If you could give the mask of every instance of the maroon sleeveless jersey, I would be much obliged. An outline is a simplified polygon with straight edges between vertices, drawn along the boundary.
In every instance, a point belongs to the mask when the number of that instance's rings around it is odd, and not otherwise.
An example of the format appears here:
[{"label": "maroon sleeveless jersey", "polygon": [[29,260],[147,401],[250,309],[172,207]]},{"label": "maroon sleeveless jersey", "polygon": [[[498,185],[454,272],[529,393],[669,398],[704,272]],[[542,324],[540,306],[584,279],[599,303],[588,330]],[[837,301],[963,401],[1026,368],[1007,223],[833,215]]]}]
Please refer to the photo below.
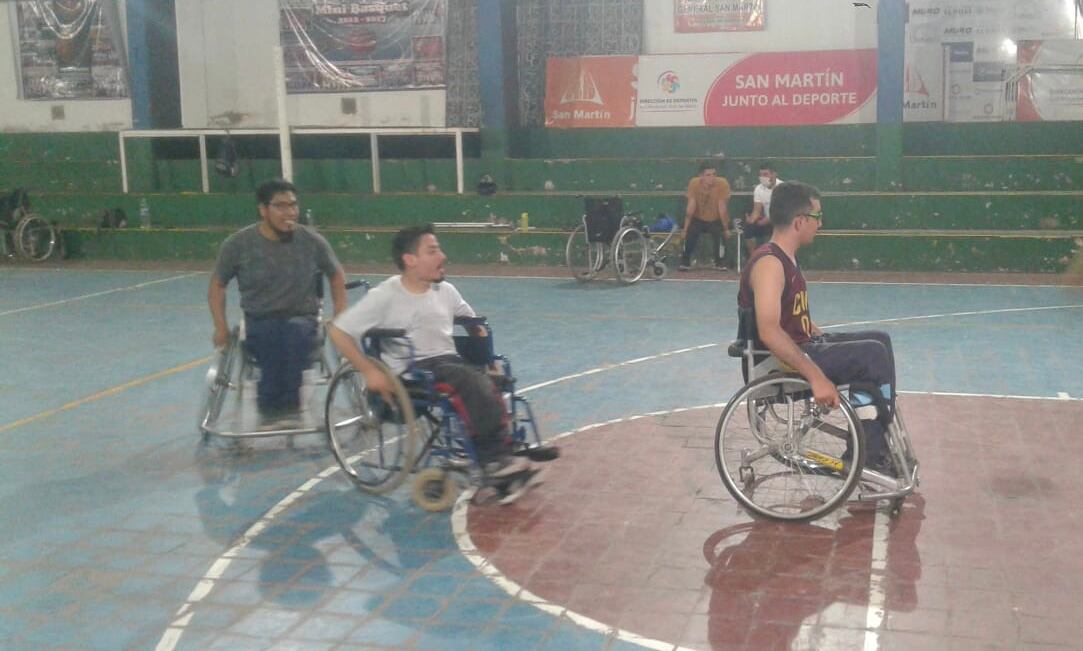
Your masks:
[{"label": "maroon sleeveless jersey", "polygon": [[755,250],[750,257],[741,275],[738,297],[739,308],[754,309],[754,295],[750,283],[750,273],[756,262],[766,256],[773,256],[779,259],[783,267],[785,282],[780,309],[782,329],[799,345],[810,341],[811,321],[808,303],[807,285],[799,266],[793,262],[785,252],[773,242],[768,242]]}]

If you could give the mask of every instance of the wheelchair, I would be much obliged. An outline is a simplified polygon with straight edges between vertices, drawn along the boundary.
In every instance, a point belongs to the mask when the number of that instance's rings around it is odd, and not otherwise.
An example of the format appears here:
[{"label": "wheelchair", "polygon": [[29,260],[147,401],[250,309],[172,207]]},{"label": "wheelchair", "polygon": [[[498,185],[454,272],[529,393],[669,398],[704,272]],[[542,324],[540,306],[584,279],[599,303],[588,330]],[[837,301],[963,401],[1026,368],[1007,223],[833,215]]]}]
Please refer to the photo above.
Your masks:
[{"label": "wheelchair", "polygon": [[[317,330],[309,354],[309,362],[302,385],[302,408],[300,420],[294,427],[260,428],[254,404],[259,369],[256,359],[245,346],[245,324],[243,319],[232,329],[226,346],[216,352],[207,371],[205,381],[206,394],[199,419],[199,426],[204,442],[212,436],[237,439],[279,436],[291,436],[324,432],[323,421],[319,414],[311,415],[307,410],[314,387],[325,385],[330,381],[335,366],[327,354],[326,331],[322,305],[317,317]],[[363,280],[346,282],[346,289],[363,288],[368,289],[369,283]],[[318,297],[323,298],[323,277],[319,274],[316,279]],[[227,403],[233,407],[224,414]]]},{"label": "wheelchair", "polygon": [[877,414],[878,407],[867,391],[846,385],[839,385],[840,407],[827,412],[814,402],[811,386],[801,375],[786,368],[758,340],[753,311],[740,310],[738,338],[728,348],[729,357],[740,358],[746,383],[727,403],[717,424],[715,438],[715,462],[722,481],[736,501],[754,515],[774,520],[808,522],[828,514],[846,502],[856,489],[859,501],[891,500],[891,515],[897,515],[905,499],[918,485],[918,463],[900,410],[896,404],[884,434],[891,462],[889,471],[876,470],[865,466],[866,442],[859,415]]},{"label": "wheelchair", "polygon": [[[362,339],[362,349],[391,381],[394,396],[389,400],[366,391],[364,376],[346,361],[336,370],[330,382],[325,407],[326,429],[332,452],[348,478],[365,493],[382,494],[398,488],[413,472],[412,499],[424,510],[436,512],[451,508],[461,487],[456,475],[481,489],[491,485],[480,467],[472,438],[453,405],[453,397],[439,390],[431,373],[416,366],[413,345],[404,330],[378,329],[367,332]],[[467,362],[485,370],[502,395],[511,432],[514,453],[538,461],[556,458],[556,448],[543,445],[529,401],[517,393],[509,359],[494,353],[491,327],[484,317],[456,317],[454,341],[459,355]],[[382,343],[392,339],[409,351],[410,364],[398,377],[378,358]]]},{"label": "wheelchair", "polygon": [[633,284],[643,277],[649,267],[653,278],[659,280],[665,277],[668,271],[662,251],[673,238],[678,228],[676,222],[661,244],[655,246],[649,229],[642,220],[642,212],[623,213],[621,198],[616,197],[606,198],[586,198],[582,222],[573,230],[566,244],[566,262],[576,280],[586,282],[594,279],[601,270],[611,262],[617,279],[621,284]]},{"label": "wheelchair", "polygon": [[41,262],[50,258],[63,244],[61,236],[55,224],[32,212],[28,193],[22,189],[17,189],[0,199],[0,256],[11,258],[16,256],[34,262]]}]

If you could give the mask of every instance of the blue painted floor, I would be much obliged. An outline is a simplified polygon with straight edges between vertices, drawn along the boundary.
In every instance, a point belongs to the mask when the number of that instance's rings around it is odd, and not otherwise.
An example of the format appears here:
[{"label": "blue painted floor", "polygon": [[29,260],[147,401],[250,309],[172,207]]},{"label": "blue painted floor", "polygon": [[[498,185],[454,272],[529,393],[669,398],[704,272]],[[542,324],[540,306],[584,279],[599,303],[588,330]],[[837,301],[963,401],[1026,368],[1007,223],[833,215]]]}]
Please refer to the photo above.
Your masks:
[{"label": "blue painted floor", "polygon": [[[622,649],[640,646],[552,615],[512,596],[477,571],[455,545],[448,515],[420,512],[403,489],[386,498],[365,497],[336,474],[328,474],[291,499],[294,491],[335,464],[320,436],[299,437],[291,448],[281,439],[201,442],[196,427],[212,329],[205,303],[207,276],[201,273],[31,269],[0,268],[0,543],[0,648],[7,649]],[[571,377],[527,392],[548,435],[631,414],[722,402],[740,385],[738,364],[724,355],[735,330],[735,281],[642,282],[632,287],[549,278],[461,278],[454,281],[464,295],[494,325],[497,349],[511,358],[520,388]],[[823,326],[881,327],[894,337],[902,391],[1083,398],[1082,289],[1066,287],[811,283],[812,317]],[[285,499],[290,504],[270,518],[266,512]]]}]

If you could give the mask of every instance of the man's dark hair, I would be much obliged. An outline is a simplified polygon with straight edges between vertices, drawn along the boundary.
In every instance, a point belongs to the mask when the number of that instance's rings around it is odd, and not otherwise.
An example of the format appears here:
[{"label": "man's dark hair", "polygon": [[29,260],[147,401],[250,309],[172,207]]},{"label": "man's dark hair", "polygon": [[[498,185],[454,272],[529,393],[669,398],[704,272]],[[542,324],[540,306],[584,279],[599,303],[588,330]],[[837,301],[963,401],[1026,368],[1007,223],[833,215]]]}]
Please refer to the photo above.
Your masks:
[{"label": "man's dark hair", "polygon": [[704,160],[699,163],[698,169],[698,174],[702,174],[705,170],[712,169],[719,171],[719,165],[716,161],[710,160]]},{"label": "man's dark hair", "polygon": [[290,182],[280,178],[276,178],[264,182],[256,189],[256,196],[258,203],[269,206],[275,194],[290,192],[297,194],[296,186]]},{"label": "man's dark hair", "polygon": [[392,243],[392,256],[395,263],[399,270],[405,270],[405,264],[403,258],[406,253],[416,254],[418,250],[419,241],[425,234],[435,235],[432,223],[405,227],[399,230],[394,237]]},{"label": "man's dark hair", "polygon": [[768,170],[773,172],[777,171],[773,163],[769,161],[764,161],[759,164],[757,169],[761,171],[764,170]]},{"label": "man's dark hair", "polygon": [[821,199],[821,194],[819,190],[811,185],[796,181],[788,181],[780,184],[774,188],[771,198],[770,211],[770,222],[777,227],[783,227],[792,223],[797,216],[809,212],[812,207],[811,201]]}]

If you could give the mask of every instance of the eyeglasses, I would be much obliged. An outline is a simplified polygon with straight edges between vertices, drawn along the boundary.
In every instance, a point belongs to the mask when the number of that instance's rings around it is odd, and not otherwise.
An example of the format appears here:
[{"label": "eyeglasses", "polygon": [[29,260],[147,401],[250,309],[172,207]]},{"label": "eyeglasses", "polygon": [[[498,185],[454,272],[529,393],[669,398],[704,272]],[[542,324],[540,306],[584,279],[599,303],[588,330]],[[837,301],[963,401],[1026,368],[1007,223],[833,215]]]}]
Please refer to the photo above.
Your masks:
[{"label": "eyeglasses", "polygon": [[269,204],[273,208],[284,211],[298,208],[299,203],[295,201],[293,202],[273,202]]},{"label": "eyeglasses", "polygon": [[809,217],[817,221],[822,223],[823,217],[823,212],[821,211],[819,212],[811,213],[803,213],[798,216],[804,216]]}]

